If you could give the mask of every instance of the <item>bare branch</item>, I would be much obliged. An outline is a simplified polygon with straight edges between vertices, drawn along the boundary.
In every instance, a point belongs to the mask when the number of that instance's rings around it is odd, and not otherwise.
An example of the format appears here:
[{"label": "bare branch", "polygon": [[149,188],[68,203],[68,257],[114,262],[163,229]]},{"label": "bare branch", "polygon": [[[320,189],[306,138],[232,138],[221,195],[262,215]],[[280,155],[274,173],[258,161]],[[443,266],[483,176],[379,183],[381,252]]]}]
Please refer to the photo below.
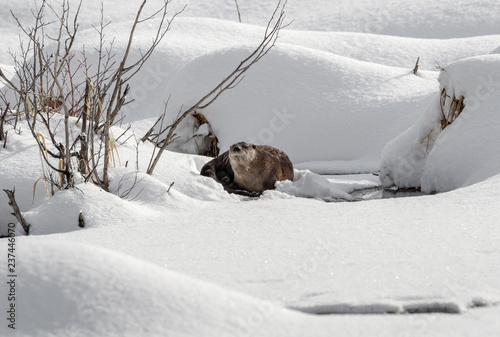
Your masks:
[{"label": "bare branch", "polygon": [[[123,69],[125,73],[133,69],[134,69],[133,73],[128,76],[124,81],[125,82],[129,81],[137,72],[141,70],[143,66],[150,57],[155,49],[159,44],[170,29],[173,20],[185,10],[186,6],[180,11],[175,13],[169,21],[167,18],[167,6],[169,2],[165,2],[164,7],[159,11],[163,10],[162,17],[157,29],[156,36],[154,37],[150,47],[141,57],[137,62]],[[165,20],[167,24],[165,28]],[[144,19],[139,22],[145,21]]]},{"label": "bare branch", "polygon": [[[213,89],[209,92],[196,103],[188,109],[183,112],[168,129],[168,132],[158,154],[148,168],[148,174],[152,174],[155,167],[161,155],[168,145],[172,143],[177,126],[189,115],[198,110],[201,110],[206,108],[219,98],[222,93],[229,89],[231,89],[241,82],[246,71],[247,71],[273,48],[279,36],[280,30],[284,27],[285,11],[286,1],[279,1],[266,27],[263,38],[260,44],[227,76]],[[166,132],[167,128],[159,132]]]},{"label": "bare branch", "polygon": [[[7,115],[7,114],[9,111],[9,103],[7,103],[5,109],[0,109],[0,141],[4,141],[6,137],[6,133],[4,133],[4,125]],[[5,145],[4,143],[4,147],[5,149]]]},{"label": "bare branch", "polygon": [[[167,8],[169,1],[164,1],[164,5],[150,17],[145,19],[141,19],[141,14],[145,5],[148,0],[144,0],[138,10],[130,32],[128,42],[122,59],[117,69],[112,76],[110,81],[114,86],[106,111],[106,117],[103,131],[105,142],[104,146],[105,150],[102,187],[107,190],[109,183],[107,175],[108,170],[109,152],[109,130],[120,109],[126,104],[125,100],[130,88],[127,84],[122,92],[122,86],[132,78],[142,67],[149,58],[158,44],[159,44],[169,29],[172,21],[180,12],[174,14],[171,20],[167,20]],[[137,26],[141,23],[156,16],[158,13],[162,13],[161,19],[157,31],[156,35],[149,49],[142,56],[138,61],[129,66],[126,66],[132,44],[133,39]],[[131,70],[131,74],[125,78],[124,75]],[[167,22],[166,28],[165,21]]]},{"label": "bare branch", "polygon": [[23,228],[26,233],[26,235],[29,235],[30,226],[31,225],[27,223],[22,215],[20,210],[15,199],[15,189],[12,190],[4,189],[4,191],[7,195],[9,199],[9,203],[8,203],[13,209],[14,213],[12,213],[16,218]]},{"label": "bare branch", "polygon": [[6,77],[1,68],[0,69],[0,78],[3,79],[9,88],[17,92],[17,93],[21,93],[21,90],[16,86]]},{"label": "bare branch", "polygon": [[237,0],[235,0],[236,7],[238,15],[239,22],[241,23],[242,21],[241,19],[241,15],[239,7]]}]

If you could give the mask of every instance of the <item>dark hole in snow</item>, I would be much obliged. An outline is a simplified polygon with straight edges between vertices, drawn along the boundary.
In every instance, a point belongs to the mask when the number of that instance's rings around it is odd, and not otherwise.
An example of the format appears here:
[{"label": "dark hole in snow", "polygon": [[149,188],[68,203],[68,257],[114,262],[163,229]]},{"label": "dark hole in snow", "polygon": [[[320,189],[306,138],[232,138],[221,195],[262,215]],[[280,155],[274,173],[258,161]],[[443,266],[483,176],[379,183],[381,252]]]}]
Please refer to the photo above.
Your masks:
[{"label": "dark hole in snow", "polygon": [[428,195],[427,194],[416,189],[400,190],[388,190],[381,187],[371,188],[358,190],[350,193],[355,199],[355,201],[360,201],[380,199],[396,198],[411,197],[417,196]]},{"label": "dark hole in snow", "polygon": [[442,313],[457,314],[461,313],[460,307],[454,303],[425,303],[423,304],[412,304],[403,306],[404,312],[412,314],[433,313]]},{"label": "dark hole in snow", "polygon": [[317,315],[363,315],[402,314],[427,314],[434,313],[457,314],[461,313],[460,307],[456,303],[448,302],[431,302],[427,303],[415,303],[399,306],[391,304],[375,304],[359,305],[341,304],[323,305],[301,308],[291,308],[291,309],[302,312]]}]

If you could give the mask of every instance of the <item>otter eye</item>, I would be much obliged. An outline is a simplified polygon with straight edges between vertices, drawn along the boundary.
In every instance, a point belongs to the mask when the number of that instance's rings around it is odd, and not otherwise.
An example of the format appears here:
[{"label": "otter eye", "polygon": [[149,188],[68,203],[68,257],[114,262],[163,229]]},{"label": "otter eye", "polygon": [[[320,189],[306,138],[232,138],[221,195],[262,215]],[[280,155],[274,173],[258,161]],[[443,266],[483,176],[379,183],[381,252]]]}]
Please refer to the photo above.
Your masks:
[{"label": "otter eye", "polygon": [[242,145],[243,150],[244,149],[247,149],[249,147],[246,145]]},{"label": "otter eye", "polygon": [[255,149],[256,147],[256,145],[252,145],[252,148]]}]

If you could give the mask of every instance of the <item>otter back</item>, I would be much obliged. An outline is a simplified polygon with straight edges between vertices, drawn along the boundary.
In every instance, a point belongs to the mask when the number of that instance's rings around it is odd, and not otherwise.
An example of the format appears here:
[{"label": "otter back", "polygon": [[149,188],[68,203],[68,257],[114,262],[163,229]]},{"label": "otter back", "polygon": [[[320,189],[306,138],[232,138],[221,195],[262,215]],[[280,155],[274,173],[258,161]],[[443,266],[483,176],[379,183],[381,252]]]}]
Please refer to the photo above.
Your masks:
[{"label": "otter back", "polygon": [[200,172],[201,175],[213,178],[215,180],[220,183],[224,186],[230,185],[234,180],[234,173],[231,167],[229,160],[229,151],[227,151],[205,164],[202,168]]}]

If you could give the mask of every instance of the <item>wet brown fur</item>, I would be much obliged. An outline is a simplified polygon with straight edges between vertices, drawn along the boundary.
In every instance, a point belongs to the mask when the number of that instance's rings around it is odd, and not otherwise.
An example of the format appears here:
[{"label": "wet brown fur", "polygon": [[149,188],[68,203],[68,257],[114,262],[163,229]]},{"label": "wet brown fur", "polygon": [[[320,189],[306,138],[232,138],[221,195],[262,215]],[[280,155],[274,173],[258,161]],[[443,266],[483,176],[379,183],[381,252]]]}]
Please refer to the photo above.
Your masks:
[{"label": "wet brown fur", "polygon": [[[281,150],[271,146],[263,145],[256,145],[243,142],[239,142],[231,146],[229,151],[225,152],[221,155],[204,165],[200,173],[202,175],[211,177],[222,184],[228,192],[252,196],[259,195],[265,190],[274,189],[277,181],[288,180],[293,180],[293,165],[287,155]],[[250,193],[239,193],[243,191]]]},{"label": "wet brown fur", "polygon": [[231,167],[229,160],[229,151],[227,151],[205,164],[202,168],[200,172],[201,175],[213,178],[215,180],[220,183],[224,186],[228,186],[233,182],[234,178],[234,173]]}]

